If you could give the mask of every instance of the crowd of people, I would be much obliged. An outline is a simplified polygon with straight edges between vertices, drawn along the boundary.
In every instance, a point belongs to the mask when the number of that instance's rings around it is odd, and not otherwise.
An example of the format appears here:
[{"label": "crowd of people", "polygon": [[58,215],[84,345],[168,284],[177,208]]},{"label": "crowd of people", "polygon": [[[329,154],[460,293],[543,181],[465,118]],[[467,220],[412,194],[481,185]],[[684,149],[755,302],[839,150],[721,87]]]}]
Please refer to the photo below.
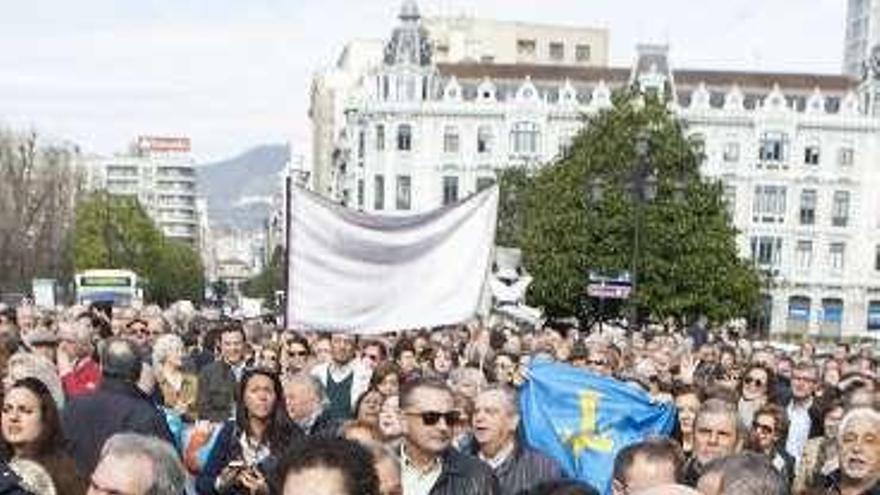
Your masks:
[{"label": "crowd of people", "polygon": [[0,308],[0,368],[3,374],[3,405],[0,417],[0,494],[122,494],[371,495],[594,494],[598,488],[570,477],[556,460],[530,446],[523,436],[517,389],[529,380],[528,362],[540,359],[562,362],[645,391],[654,401],[675,404],[678,424],[669,436],[645,438],[620,450],[613,461],[613,494],[880,494],[880,393],[875,348],[838,344],[818,349],[808,341],[794,349],[748,339],[734,331],[720,330],[696,339],[680,331],[588,332],[558,322],[535,328],[473,323],[445,328],[358,337],[350,334],[284,331],[272,321],[213,319],[187,305],[143,309],[79,307],[47,312],[26,304]]}]

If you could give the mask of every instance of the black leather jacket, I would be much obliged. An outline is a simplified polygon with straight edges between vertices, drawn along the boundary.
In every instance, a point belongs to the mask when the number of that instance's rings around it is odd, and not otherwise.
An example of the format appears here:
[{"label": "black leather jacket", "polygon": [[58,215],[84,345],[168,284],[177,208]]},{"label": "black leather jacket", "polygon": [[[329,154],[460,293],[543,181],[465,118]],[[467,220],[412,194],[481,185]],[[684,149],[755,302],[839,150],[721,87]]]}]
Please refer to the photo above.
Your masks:
[{"label": "black leather jacket", "polygon": [[440,476],[430,492],[430,495],[501,495],[498,482],[490,467],[475,457],[460,453],[451,447],[443,456],[443,468]]}]

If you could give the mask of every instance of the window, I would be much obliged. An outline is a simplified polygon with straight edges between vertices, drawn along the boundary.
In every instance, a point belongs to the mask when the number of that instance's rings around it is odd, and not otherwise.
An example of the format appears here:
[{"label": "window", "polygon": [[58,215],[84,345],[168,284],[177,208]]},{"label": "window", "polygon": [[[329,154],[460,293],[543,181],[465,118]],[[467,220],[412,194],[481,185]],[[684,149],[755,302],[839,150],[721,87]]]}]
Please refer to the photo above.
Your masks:
[{"label": "window", "polygon": [[739,143],[735,142],[728,142],[724,144],[723,154],[723,158],[724,162],[729,163],[734,163],[739,161],[740,149]]},{"label": "window", "polygon": [[867,330],[876,330],[880,329],[880,301],[870,301],[868,305],[867,318]]},{"label": "window", "polygon": [[491,153],[492,149],[492,132],[491,127],[487,126],[481,126],[478,128],[477,139],[477,152],[482,154],[487,153]]},{"label": "window", "polygon": [[445,153],[457,153],[459,150],[459,136],[457,128],[454,126],[447,126],[444,128],[443,145],[443,149]]},{"label": "window", "polygon": [[363,160],[365,153],[365,133],[362,129],[358,134],[358,158]]},{"label": "window", "polygon": [[569,130],[562,130],[559,135],[558,150],[558,156],[563,157],[569,156],[573,148],[574,139],[576,134],[575,130],[567,129]]},{"label": "window", "polygon": [[402,124],[398,126],[398,131],[397,140],[398,150],[405,151],[410,151],[412,147],[412,129],[411,125],[407,124]]},{"label": "window", "polygon": [[796,254],[797,268],[802,271],[807,271],[811,269],[812,263],[812,241],[808,240],[798,240],[796,247]]},{"label": "window", "polygon": [[844,270],[845,248],[845,244],[840,242],[836,243],[831,243],[829,247],[829,265],[833,273],[840,273]]},{"label": "window", "polygon": [[800,200],[800,212],[799,216],[801,225],[811,225],[815,224],[815,215],[817,200],[817,194],[816,190],[810,189],[805,189],[801,191]]},{"label": "window", "polygon": [[373,206],[375,210],[383,210],[385,203],[385,189],[384,176],[378,174],[374,176],[374,204]]},{"label": "window", "polygon": [[875,271],[880,271],[880,245],[876,245],[875,248]]},{"label": "window", "polygon": [[725,204],[726,210],[731,220],[735,218],[736,200],[736,186],[730,185],[725,185],[723,192],[723,200]]},{"label": "window", "polygon": [[564,44],[561,42],[551,42],[549,45],[549,55],[552,60],[556,61],[560,61],[564,60]]},{"label": "window", "polygon": [[534,57],[536,50],[536,41],[533,39],[518,39],[517,42],[517,54],[522,57]]},{"label": "window", "polygon": [[577,62],[589,62],[591,57],[591,49],[590,45],[582,44],[577,44],[576,47],[576,52],[575,54]]},{"label": "window", "polygon": [[818,144],[813,144],[806,147],[804,153],[804,163],[808,165],[818,165],[820,157],[820,149]]},{"label": "window", "polygon": [[385,147],[385,126],[379,123],[376,127],[376,151],[383,151]]},{"label": "window", "polygon": [[753,207],[753,221],[764,223],[783,223],[786,209],[786,187],[782,186],[760,185],[755,187]]},{"label": "window", "polygon": [[822,324],[830,324],[834,326],[839,327],[842,322],[843,312],[843,301],[840,299],[834,299],[831,298],[827,299],[822,299],[822,306],[823,313]]},{"label": "window", "polygon": [[838,164],[842,166],[849,166],[853,165],[854,161],[854,149],[851,147],[843,147],[839,149],[838,156]]},{"label": "window", "polygon": [[458,202],[458,186],[459,180],[457,176],[443,176],[443,206]]},{"label": "window", "polygon": [[396,178],[396,210],[411,210],[411,177],[407,175],[398,175]]},{"label": "window", "polygon": [[833,198],[832,217],[832,226],[839,227],[846,227],[848,223],[848,218],[850,199],[850,193],[846,191],[835,191]]},{"label": "window", "polygon": [[357,186],[357,191],[358,207],[362,209],[364,205],[365,185],[363,179],[358,179]]},{"label": "window", "polygon": [[810,310],[811,302],[810,298],[802,296],[792,296],[789,301],[788,319],[804,322],[809,322],[810,316]]},{"label": "window", "polygon": [[482,191],[491,187],[495,184],[495,177],[478,177],[477,179],[476,186],[477,192]]},{"label": "window", "polygon": [[759,149],[759,159],[764,162],[781,162],[786,160],[786,156],[788,144],[788,138],[786,134],[779,132],[765,132],[762,137]]},{"label": "window", "polygon": [[531,122],[519,122],[513,125],[511,132],[511,146],[514,153],[521,154],[536,154],[538,151],[538,144],[540,137],[540,132],[538,124]]},{"label": "window", "polygon": [[781,265],[782,247],[782,238],[769,236],[751,237],[751,259],[758,265],[764,267],[777,267]]}]

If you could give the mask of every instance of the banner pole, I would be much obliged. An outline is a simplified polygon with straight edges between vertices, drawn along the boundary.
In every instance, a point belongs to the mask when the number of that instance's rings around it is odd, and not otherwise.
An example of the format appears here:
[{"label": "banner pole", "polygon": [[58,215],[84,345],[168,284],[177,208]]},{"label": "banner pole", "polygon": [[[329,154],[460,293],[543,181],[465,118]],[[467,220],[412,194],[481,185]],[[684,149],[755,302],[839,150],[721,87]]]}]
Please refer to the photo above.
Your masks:
[{"label": "banner pole", "polygon": [[284,313],[283,322],[285,331],[289,329],[290,319],[289,311],[290,305],[290,268],[291,258],[290,254],[291,246],[291,235],[292,193],[292,176],[288,174],[285,181],[285,227],[284,232],[285,236],[284,243],[284,271],[283,275],[284,293]]}]

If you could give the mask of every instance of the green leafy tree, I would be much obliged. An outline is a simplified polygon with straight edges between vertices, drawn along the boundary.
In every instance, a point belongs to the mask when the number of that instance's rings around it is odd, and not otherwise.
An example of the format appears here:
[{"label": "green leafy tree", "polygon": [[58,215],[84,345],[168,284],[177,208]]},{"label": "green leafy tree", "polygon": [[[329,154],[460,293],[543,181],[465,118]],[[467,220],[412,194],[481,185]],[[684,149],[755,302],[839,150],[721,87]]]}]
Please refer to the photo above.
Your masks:
[{"label": "green leafy tree", "polygon": [[[568,155],[538,172],[525,199],[521,241],[526,266],[535,279],[529,290],[530,303],[543,306],[550,316],[576,316],[586,322],[596,317],[597,302],[586,297],[588,270],[630,270],[636,259],[637,289],[634,302],[655,321],[674,321],[680,324],[702,313],[714,322],[747,315],[757,304],[761,278],[747,261],[738,258],[734,231],[722,198],[722,184],[700,177],[699,164],[702,159],[701,143],[687,139],[684,127],[657,99],[637,100],[629,94],[616,94],[613,107],[589,117]],[[653,200],[639,203],[631,198],[637,161],[636,136],[648,132],[648,159],[657,179],[657,195]],[[633,256],[637,225],[639,241],[638,256]]]},{"label": "green leafy tree", "polygon": [[522,235],[523,223],[523,205],[530,183],[530,176],[527,168],[514,166],[503,169],[498,172],[499,195],[498,216],[495,241],[497,245],[508,247],[519,247]]},{"label": "green leafy tree", "polygon": [[242,287],[242,293],[248,297],[259,298],[263,299],[267,308],[274,310],[276,307],[275,295],[277,290],[283,290],[284,276],[283,270],[284,260],[284,253],[282,247],[276,247],[272,254],[269,262],[260,273],[245,282]]},{"label": "green leafy tree", "polygon": [[200,301],[203,295],[204,279],[202,263],[199,255],[192,247],[166,239],[135,198],[115,196],[100,191],[78,202],[72,241],[76,271],[103,268],[132,269],[146,280],[146,300],[164,305],[180,299]]}]

